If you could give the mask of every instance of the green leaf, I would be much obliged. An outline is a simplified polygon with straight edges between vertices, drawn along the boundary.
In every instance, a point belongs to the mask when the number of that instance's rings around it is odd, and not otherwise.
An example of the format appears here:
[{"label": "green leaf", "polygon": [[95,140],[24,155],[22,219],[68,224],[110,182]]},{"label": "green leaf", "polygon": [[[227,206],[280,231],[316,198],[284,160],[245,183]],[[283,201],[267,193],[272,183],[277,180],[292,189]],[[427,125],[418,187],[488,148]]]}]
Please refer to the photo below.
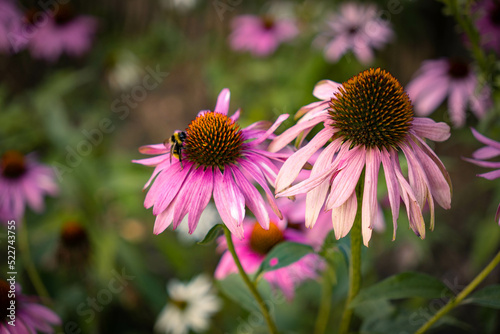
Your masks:
[{"label": "green leaf", "polygon": [[256,274],[256,276],[260,275],[261,273],[271,271],[285,267],[299,260],[304,256],[310,253],[314,252],[314,250],[311,246],[299,243],[293,242],[283,242],[272,248],[263,261],[259,269]]},{"label": "green leaf", "polygon": [[500,309],[500,285],[490,285],[474,293],[468,298],[463,303],[471,303],[491,308]]},{"label": "green leaf", "polygon": [[354,298],[350,306],[351,307],[355,307],[363,303],[383,299],[393,299],[413,297],[432,298],[439,298],[448,297],[452,295],[450,291],[443,282],[429,275],[419,273],[407,272],[390,277],[374,285],[364,289]]},{"label": "green leaf", "polygon": [[224,224],[216,224],[211,228],[205,237],[202,241],[197,242],[197,244],[203,245],[207,245],[209,244],[219,236],[221,231],[222,231],[223,225]]}]

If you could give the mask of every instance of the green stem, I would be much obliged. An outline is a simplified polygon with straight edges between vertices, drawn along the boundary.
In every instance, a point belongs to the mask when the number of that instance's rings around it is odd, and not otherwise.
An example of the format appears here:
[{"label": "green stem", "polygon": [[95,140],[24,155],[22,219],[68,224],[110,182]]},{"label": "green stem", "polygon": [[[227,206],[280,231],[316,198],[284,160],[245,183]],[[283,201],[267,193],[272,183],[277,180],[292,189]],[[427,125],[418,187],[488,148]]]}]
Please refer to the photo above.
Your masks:
[{"label": "green stem", "polygon": [[315,326],[314,334],[323,334],[325,331],[328,324],[329,319],[329,315],[331,308],[332,290],[333,286],[332,282],[334,273],[332,273],[333,269],[329,267],[325,269],[323,276],[322,289],[322,293],[319,311]]},{"label": "green stem", "polygon": [[433,324],[450,311],[454,308],[476,288],[491,272],[500,262],[500,251],[493,259],[478,275],[475,279],[471,282],[454,298],[453,298],[430,319],[422,326],[414,334],[421,334],[426,332]]},{"label": "green stem", "polygon": [[26,221],[19,227],[19,244],[21,256],[23,260],[27,274],[28,274],[29,278],[35,289],[37,294],[42,300],[46,305],[50,303],[50,296],[37,271],[30,255],[28,236],[27,232]]},{"label": "green stem", "polygon": [[241,263],[235,250],[230,231],[225,225],[224,227],[224,233],[226,238],[228,249],[231,254],[241,276],[244,282],[257,302],[265,319],[269,329],[269,332],[273,334],[277,334],[278,330],[271,317],[267,307],[256,287],[251,281],[247,274],[243,268]]},{"label": "green stem", "polygon": [[363,197],[364,179],[364,172],[363,172],[356,187],[356,192],[358,203],[356,216],[350,232],[351,242],[351,252],[349,270],[349,288],[348,295],[341,321],[339,333],[344,334],[348,333],[353,313],[353,309],[349,307],[350,304],[359,292],[361,283],[361,250],[362,244],[361,221],[362,201]]}]

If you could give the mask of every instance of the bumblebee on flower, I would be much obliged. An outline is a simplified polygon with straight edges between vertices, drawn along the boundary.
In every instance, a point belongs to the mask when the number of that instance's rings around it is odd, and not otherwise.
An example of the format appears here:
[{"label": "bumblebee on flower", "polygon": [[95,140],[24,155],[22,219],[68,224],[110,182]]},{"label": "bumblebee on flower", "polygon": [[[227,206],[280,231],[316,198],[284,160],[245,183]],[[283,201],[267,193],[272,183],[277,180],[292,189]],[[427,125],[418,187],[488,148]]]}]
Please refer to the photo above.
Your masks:
[{"label": "bumblebee on flower", "polygon": [[189,232],[194,232],[203,211],[213,196],[216,207],[223,221],[232,233],[239,238],[243,237],[243,219],[245,215],[245,205],[252,211],[263,228],[269,229],[269,218],[264,200],[252,181],[256,181],[264,191],[267,199],[276,214],[281,217],[269,184],[273,185],[278,171],[271,159],[280,159],[284,155],[265,151],[262,144],[289,115],[281,115],[273,125],[268,122],[257,122],[243,129],[235,122],[239,119],[240,109],[230,117],[228,116],[230,93],[229,89],[223,89],[219,95],[214,110],[201,110],[185,131],[185,136],[180,132],[176,132],[170,142],[140,147],[140,153],[158,155],[151,158],[133,161],[144,165],[156,167],[145,187],[152,185],[145,199],[145,208],[153,207],[153,212],[156,216],[154,233],[159,234],[172,224],[175,229],[189,212],[188,218]]}]

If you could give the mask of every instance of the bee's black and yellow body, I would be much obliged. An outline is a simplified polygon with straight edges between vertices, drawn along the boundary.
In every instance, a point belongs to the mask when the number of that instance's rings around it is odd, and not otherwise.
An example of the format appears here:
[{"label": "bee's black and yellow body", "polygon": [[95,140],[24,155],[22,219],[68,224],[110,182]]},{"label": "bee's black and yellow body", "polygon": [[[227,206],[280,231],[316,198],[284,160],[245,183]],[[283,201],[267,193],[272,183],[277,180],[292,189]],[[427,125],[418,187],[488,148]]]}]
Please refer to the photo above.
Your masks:
[{"label": "bee's black and yellow body", "polygon": [[183,144],[186,138],[186,133],[178,130],[174,132],[174,134],[169,138],[170,148],[170,162],[173,156],[177,158],[181,164],[181,168],[182,166],[182,152]]}]

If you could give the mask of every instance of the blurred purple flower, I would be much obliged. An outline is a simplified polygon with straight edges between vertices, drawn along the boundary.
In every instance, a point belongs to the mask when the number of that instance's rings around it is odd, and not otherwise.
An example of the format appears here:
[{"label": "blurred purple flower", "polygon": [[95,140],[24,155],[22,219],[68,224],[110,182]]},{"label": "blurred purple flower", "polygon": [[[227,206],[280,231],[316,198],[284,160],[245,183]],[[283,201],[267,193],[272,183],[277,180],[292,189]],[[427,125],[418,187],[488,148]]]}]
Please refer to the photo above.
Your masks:
[{"label": "blurred purple flower", "polygon": [[229,38],[230,45],[233,50],[240,51],[249,51],[255,56],[260,57],[264,57],[274,53],[278,46],[283,42],[291,40],[299,33],[296,25],[292,20],[284,19],[280,19],[270,16],[264,16],[262,17],[250,15],[243,15],[234,18],[231,23],[233,30]]},{"label": "blurred purple flower", "polygon": [[324,48],[325,57],[328,61],[337,62],[347,51],[352,51],[361,63],[368,64],[373,61],[374,56],[373,49],[380,49],[392,39],[394,35],[392,28],[388,22],[380,18],[375,5],[367,5],[349,2],[341,5],[340,12],[332,16],[327,22],[328,30],[324,32],[315,40],[315,44],[323,44],[327,39],[331,39]]},{"label": "blurred purple flower", "polygon": [[0,170],[0,217],[5,224],[5,220],[18,220],[23,217],[26,203],[35,211],[40,212],[44,209],[43,194],[55,195],[59,191],[54,179],[54,174],[50,167],[39,164],[34,158],[32,154],[25,156],[16,151],[7,151],[2,155]]},{"label": "blurred purple flower", "polygon": [[19,51],[26,46],[26,40],[21,38],[20,39],[23,19],[23,15],[21,11],[17,6],[14,1],[8,0],[0,0],[0,53],[14,53]]},{"label": "blurred purple flower", "polygon": [[[406,206],[410,226],[420,238],[425,238],[425,225],[422,213],[425,203],[430,204],[430,228],[434,227],[434,200],[445,209],[450,208],[451,196],[451,182],[444,165],[425,142],[424,137],[438,142],[445,140],[450,136],[449,126],[444,123],[437,123],[427,118],[414,118],[411,102],[398,81],[388,73],[379,69],[368,69],[340,85],[326,80],[315,88],[315,94],[326,100],[309,105],[302,120],[273,140],[269,148],[270,152],[278,150],[302,133],[307,133],[319,123],[324,123],[324,128],[307,144],[286,160],[277,177],[275,189],[278,197],[292,196],[307,192],[306,226],[313,226],[322,207],[331,211],[336,237],[343,237],[349,232],[355,219],[358,202],[355,189],[363,170],[365,174],[362,208],[362,229],[364,245],[368,245],[379,209],[377,199],[377,187],[380,164],[384,167],[385,175],[392,212],[395,237],[401,198]],[[311,171],[311,175],[308,179],[290,187],[305,163],[317,151],[331,140],[329,144],[320,154]],[[398,151],[403,151],[408,165],[409,183],[401,172]]]},{"label": "blurred purple flower", "polygon": [[[303,206],[296,207],[290,206],[286,208],[282,207],[283,219],[279,219],[269,208],[269,213],[271,217],[271,222],[268,230],[263,229],[257,221],[253,218],[246,218],[243,223],[245,227],[244,239],[240,240],[233,237],[236,252],[244,269],[248,273],[253,273],[257,271],[266,256],[273,247],[284,241],[290,241],[314,246],[314,242],[310,239],[301,231],[289,226],[287,220],[287,216],[295,211],[303,211]],[[324,268],[324,262],[317,254],[308,254],[296,262],[288,266],[265,273],[262,277],[270,283],[272,287],[281,289],[287,299],[289,300],[293,299],[295,288],[307,279],[314,279],[318,277],[318,272]],[[227,244],[224,237],[220,237],[218,240],[219,245],[218,249],[224,252],[218,265],[215,272],[215,279],[222,279],[232,273],[238,273],[237,267],[231,255],[227,250]]]},{"label": "blurred purple flower", "polygon": [[[500,156],[500,142],[495,141],[484,136],[474,129],[471,129],[474,136],[477,140],[486,146],[479,149],[475,151],[472,155],[474,159],[466,158],[463,159],[479,166],[489,168],[495,168],[496,170],[482,174],[478,174],[478,176],[491,180],[495,179],[500,177],[500,162],[496,162],[486,161],[486,160]],[[500,205],[499,204],[496,214],[495,219],[500,225]]]},{"label": "blurred purple flower", "polygon": [[500,2],[493,0],[483,0],[476,3],[473,10],[478,16],[478,18],[475,23],[480,35],[482,45],[485,49],[494,50],[498,54],[500,54]]},{"label": "blurred purple flower", "polygon": [[45,19],[38,22],[32,22],[29,16],[41,13],[34,11],[28,14],[28,19],[29,29],[33,31],[29,39],[29,48],[31,53],[34,58],[44,59],[50,62],[54,62],[64,53],[74,57],[79,57],[89,51],[91,47],[93,39],[97,29],[97,21],[94,17],[81,15],[76,17],[69,6],[62,5],[57,7],[57,11],[53,14],[44,13]]},{"label": "blurred purple flower", "polygon": [[[262,226],[267,229],[269,225],[269,217],[262,196],[251,182],[255,180],[265,192],[267,199],[277,214],[280,214],[267,182],[273,185],[278,169],[271,160],[283,155],[270,153],[261,148],[263,142],[269,137],[273,138],[273,132],[289,115],[282,115],[270,126],[269,122],[257,122],[242,130],[236,122],[239,117],[239,110],[231,117],[227,117],[230,100],[230,91],[224,88],[219,95],[214,111],[206,110],[200,111],[196,119],[192,121],[186,130],[186,137],[179,156],[171,153],[171,144],[159,144],[140,147],[140,152],[146,154],[160,154],[156,157],[132,161],[148,166],[156,166],[153,174],[144,187],[149,186],[154,178],[158,175],[148,193],[144,203],[146,208],[153,207],[153,213],[156,217],[154,233],[158,234],[165,230],[172,222],[175,230],[189,210],[188,221],[190,234],[196,229],[201,214],[213,195],[216,207],[223,221],[232,233],[241,239],[244,235],[242,222],[245,215],[245,205],[253,212]],[[172,162],[172,156],[177,159]],[[176,158],[182,158],[182,162]]]},{"label": "blurred purple flower", "polygon": [[481,87],[478,81],[476,73],[472,69],[469,64],[461,61],[450,59],[440,59],[436,60],[428,60],[423,63],[413,80],[407,86],[407,91],[414,105],[416,114],[420,116],[426,116],[433,112],[443,101],[447,96],[449,112],[452,124],[456,127],[461,127],[465,124],[466,116],[466,108],[469,104],[471,109],[479,119],[485,115],[490,103],[490,89],[486,86]]},{"label": "blurred purple flower", "polygon": [[[0,279],[0,333],[40,333],[54,333],[53,326],[61,325],[61,320],[58,315],[46,307],[35,302],[35,298],[30,296],[23,295],[19,284],[12,285],[7,281]],[[15,315],[11,318],[8,308],[11,307],[11,300],[15,301]],[[9,297],[9,295],[12,291],[15,286],[15,299]],[[13,320],[14,327],[9,324]]]}]

